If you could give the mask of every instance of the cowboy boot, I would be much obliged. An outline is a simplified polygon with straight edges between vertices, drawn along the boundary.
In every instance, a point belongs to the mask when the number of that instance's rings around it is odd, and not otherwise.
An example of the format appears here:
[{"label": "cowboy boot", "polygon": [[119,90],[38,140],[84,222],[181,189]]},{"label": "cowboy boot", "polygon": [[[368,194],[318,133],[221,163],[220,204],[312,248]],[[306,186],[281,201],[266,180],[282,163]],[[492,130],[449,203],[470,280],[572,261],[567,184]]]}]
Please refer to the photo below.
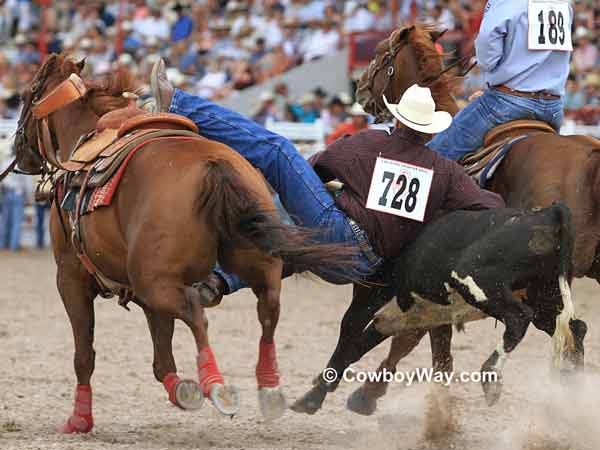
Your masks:
[{"label": "cowboy boot", "polygon": [[166,73],[164,60],[161,58],[153,66],[150,77],[150,83],[151,91],[156,102],[155,112],[168,112],[174,92],[174,89],[167,77]]},{"label": "cowboy boot", "polygon": [[225,281],[218,275],[212,272],[205,281],[194,283],[191,289],[186,288],[186,296],[192,300],[197,302],[204,307],[213,307],[219,305],[223,298],[223,296],[227,287]]}]

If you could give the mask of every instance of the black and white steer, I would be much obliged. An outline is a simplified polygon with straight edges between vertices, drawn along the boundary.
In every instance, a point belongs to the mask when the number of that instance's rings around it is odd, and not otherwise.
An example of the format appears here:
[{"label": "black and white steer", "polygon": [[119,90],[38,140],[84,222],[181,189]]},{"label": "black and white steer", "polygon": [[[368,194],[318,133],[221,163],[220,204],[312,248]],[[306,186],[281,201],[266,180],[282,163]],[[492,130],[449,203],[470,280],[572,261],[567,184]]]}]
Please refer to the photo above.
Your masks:
[{"label": "black and white steer", "polygon": [[[328,365],[341,375],[346,368],[388,337],[380,333],[372,322],[366,327],[377,309],[395,296],[402,311],[408,311],[416,299],[424,299],[441,305],[451,305],[454,295],[460,295],[468,303],[505,324],[503,339],[482,366],[482,371],[497,373],[496,382],[489,381],[490,377],[482,377],[482,384],[488,405],[495,403],[500,396],[502,383],[502,368],[508,357],[524,336],[530,322],[553,337],[555,353],[559,359],[575,366],[583,365],[583,339],[587,329],[584,322],[574,318],[574,310],[569,287],[574,236],[569,209],[560,203],[550,207],[526,212],[510,209],[450,212],[428,224],[415,241],[410,244],[388,272],[387,287],[373,289],[369,301],[353,301],[342,322],[340,341]],[[332,381],[316,378],[314,387],[292,407],[295,411],[313,413],[319,409],[327,393],[335,389],[341,378]],[[525,289],[525,296],[522,300],[513,293]]]}]

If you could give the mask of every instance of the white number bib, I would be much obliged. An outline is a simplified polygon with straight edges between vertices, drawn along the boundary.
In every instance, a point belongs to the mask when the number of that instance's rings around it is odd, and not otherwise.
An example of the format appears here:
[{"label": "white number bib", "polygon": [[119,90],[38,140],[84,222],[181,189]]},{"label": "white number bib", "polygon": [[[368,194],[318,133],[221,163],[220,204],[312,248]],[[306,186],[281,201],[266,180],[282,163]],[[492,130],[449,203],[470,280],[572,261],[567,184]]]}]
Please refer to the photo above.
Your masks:
[{"label": "white number bib", "polygon": [[391,214],[423,222],[434,174],[433,170],[394,160],[378,157],[374,169],[366,205],[368,209]]},{"label": "white number bib", "polygon": [[569,0],[529,0],[528,15],[528,48],[531,50],[548,50],[571,51],[573,50],[571,34]]}]

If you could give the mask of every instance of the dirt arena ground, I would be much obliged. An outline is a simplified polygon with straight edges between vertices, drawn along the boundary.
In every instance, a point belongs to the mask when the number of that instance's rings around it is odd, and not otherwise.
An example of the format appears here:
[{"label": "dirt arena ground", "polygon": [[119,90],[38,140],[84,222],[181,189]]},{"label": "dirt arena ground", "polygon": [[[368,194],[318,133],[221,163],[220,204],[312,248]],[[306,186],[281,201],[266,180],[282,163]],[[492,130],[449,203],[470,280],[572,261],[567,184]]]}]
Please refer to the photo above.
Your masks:
[{"label": "dirt arena ground", "polygon": [[[453,415],[453,429],[431,441],[428,432],[435,429],[444,414],[431,414],[427,384],[409,387],[393,385],[374,417],[362,417],[345,410],[345,400],[357,385],[353,383],[344,384],[329,397],[323,410],[313,417],[289,412],[276,422],[265,423],[258,412],[254,376],[259,330],[252,294],[240,293],[209,314],[211,341],[225,378],[237,386],[242,393],[242,409],[233,420],[219,416],[210,405],[190,414],[168,405],[164,391],[152,376],[152,346],[143,313],[134,306],[130,313],[117,306],[115,300],[96,300],[96,369],[93,377],[95,429],[90,435],[61,436],[53,429],[70,415],[75,378],[72,367],[73,346],[70,326],[54,284],[55,268],[50,253],[27,252],[15,255],[0,252],[0,449],[81,450],[219,449],[272,450],[410,449],[471,450],[573,450],[600,449],[600,287],[589,281],[575,283],[574,297],[579,315],[588,321],[589,331],[586,341],[587,374],[568,390],[552,382],[549,376],[549,339],[533,327],[507,364],[503,397],[492,409],[486,406],[478,383],[452,385],[449,413]],[[336,287],[303,279],[293,279],[285,282],[277,340],[280,366],[286,393],[290,402],[302,395],[325,363],[335,343],[340,319],[349,301],[350,287]],[[503,328],[490,319],[467,325],[467,334],[454,334],[455,370],[476,371],[497,343]],[[194,376],[194,346],[190,332],[178,323],[174,346],[180,374]],[[401,363],[399,371],[430,366],[429,345],[426,338],[416,351]],[[364,370],[377,367],[389,346],[385,343],[355,366]]]}]

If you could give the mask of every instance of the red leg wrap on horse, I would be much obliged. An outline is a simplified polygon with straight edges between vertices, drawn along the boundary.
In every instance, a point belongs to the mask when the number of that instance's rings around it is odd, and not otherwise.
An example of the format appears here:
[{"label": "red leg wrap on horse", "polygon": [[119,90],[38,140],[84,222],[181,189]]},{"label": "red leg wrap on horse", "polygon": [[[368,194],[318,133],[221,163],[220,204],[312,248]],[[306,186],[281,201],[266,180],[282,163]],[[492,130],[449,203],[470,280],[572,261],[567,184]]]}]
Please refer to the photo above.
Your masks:
[{"label": "red leg wrap on horse", "polygon": [[169,400],[175,405],[178,406],[176,398],[176,388],[181,380],[176,373],[168,373],[164,378],[162,383],[169,396]]},{"label": "red leg wrap on horse", "polygon": [[197,357],[197,361],[199,380],[199,384],[202,389],[205,396],[208,396],[210,389],[213,384],[220,384],[224,385],[224,380],[219,370],[213,353],[211,347],[206,347],[201,350]]},{"label": "red leg wrap on horse", "polygon": [[279,378],[279,374],[276,357],[275,343],[273,342],[268,343],[261,340],[259,346],[259,357],[256,369],[256,376],[259,389],[263,387],[273,388],[279,386],[280,379]]},{"label": "red leg wrap on horse", "polygon": [[92,405],[92,393],[90,385],[77,385],[75,396],[74,410],[72,415],[64,425],[59,428],[59,431],[66,434],[75,433],[87,433],[93,428]]}]

